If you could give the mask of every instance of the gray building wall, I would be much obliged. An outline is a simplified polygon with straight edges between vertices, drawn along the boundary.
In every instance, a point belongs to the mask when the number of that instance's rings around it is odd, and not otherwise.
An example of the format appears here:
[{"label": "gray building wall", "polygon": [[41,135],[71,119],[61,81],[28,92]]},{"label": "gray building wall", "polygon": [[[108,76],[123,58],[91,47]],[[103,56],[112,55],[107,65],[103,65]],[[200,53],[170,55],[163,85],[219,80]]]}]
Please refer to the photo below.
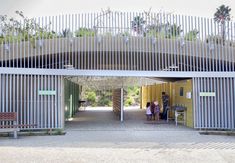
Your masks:
[{"label": "gray building wall", "polygon": [[[37,127],[31,127],[40,129],[55,128],[64,128],[64,105],[69,102],[65,100],[68,94],[64,92],[64,76],[121,76],[154,77],[168,77],[193,78],[193,83],[195,128],[203,128],[234,129],[234,108],[235,49],[234,36],[235,30],[235,26],[234,22],[226,22],[226,40],[221,40],[221,24],[217,23],[212,19],[198,17],[159,13],[124,13],[112,12],[108,13],[97,13],[64,15],[48,17],[42,17],[35,20],[35,28],[30,32],[22,34],[16,29],[7,32],[4,38],[0,46],[0,109],[2,112],[11,111],[17,111],[19,124],[37,123]],[[136,26],[134,20],[137,17],[144,19],[142,26]],[[200,92],[215,92],[215,96],[211,97],[204,96],[200,96]],[[45,91],[55,91],[54,95],[40,95],[38,90]],[[194,37],[188,35],[194,31],[197,33]],[[27,22],[22,22],[21,27],[25,26]],[[41,28],[47,29],[41,33]],[[77,35],[76,31],[81,31]]]}]

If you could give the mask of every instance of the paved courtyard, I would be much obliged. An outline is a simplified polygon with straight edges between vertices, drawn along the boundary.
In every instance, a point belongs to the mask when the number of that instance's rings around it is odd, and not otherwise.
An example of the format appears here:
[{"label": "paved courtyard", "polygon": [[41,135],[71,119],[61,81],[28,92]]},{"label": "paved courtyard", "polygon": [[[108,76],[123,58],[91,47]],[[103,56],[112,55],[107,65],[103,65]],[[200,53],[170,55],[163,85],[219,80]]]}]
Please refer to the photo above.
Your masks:
[{"label": "paved courtyard", "polygon": [[134,108],[126,110],[124,116],[125,121],[121,124],[110,109],[88,108],[84,111],[79,112],[73,120],[66,123],[66,135],[56,136],[21,136],[16,140],[6,137],[0,137],[0,162],[87,162],[234,162],[235,158],[235,136],[209,135],[200,135],[197,130],[191,129],[180,125],[176,127],[173,122],[168,124],[164,122],[147,122],[145,119],[145,111]]}]

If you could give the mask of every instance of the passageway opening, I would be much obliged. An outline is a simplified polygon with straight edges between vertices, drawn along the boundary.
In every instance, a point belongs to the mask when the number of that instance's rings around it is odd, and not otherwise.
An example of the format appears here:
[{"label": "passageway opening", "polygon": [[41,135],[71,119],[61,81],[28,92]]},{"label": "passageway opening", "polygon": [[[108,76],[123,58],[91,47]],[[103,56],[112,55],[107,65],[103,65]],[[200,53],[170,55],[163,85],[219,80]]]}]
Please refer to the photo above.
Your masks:
[{"label": "passageway opening", "polygon": [[[73,121],[66,124],[71,124],[74,122],[90,124],[89,123],[97,124],[102,123],[118,123],[124,121],[130,122],[139,121],[142,123],[151,124],[160,124],[175,123],[175,108],[178,107],[185,108],[185,117],[183,114],[178,117],[178,121],[184,121],[184,125],[191,127],[193,127],[193,119],[192,80],[184,78],[146,78],[124,77],[98,77],[85,76],[79,77],[67,77],[64,79],[65,83],[65,93],[69,87],[71,93],[65,94],[65,117],[66,121]],[[158,120],[151,119],[149,122],[146,117],[146,104],[149,102],[153,102],[157,100],[160,106],[160,119]],[[169,97],[167,113],[163,113],[165,110],[165,106],[163,106],[162,91]],[[73,100],[72,96],[77,96]],[[165,115],[168,118],[163,119]],[[73,85],[72,87],[67,85]]]}]

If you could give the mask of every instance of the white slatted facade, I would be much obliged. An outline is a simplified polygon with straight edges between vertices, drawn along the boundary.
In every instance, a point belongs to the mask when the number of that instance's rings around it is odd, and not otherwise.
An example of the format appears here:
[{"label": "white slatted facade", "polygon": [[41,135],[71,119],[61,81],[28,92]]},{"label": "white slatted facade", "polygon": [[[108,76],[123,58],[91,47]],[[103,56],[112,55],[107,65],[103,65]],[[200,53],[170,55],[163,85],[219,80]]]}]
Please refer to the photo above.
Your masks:
[{"label": "white slatted facade", "polygon": [[[232,130],[235,129],[235,78],[195,78],[193,79],[194,93],[194,119],[195,121],[194,126],[195,128],[206,129],[228,129]],[[200,92],[215,92],[215,96],[200,96]]]},{"label": "white slatted facade", "polygon": [[[189,16],[161,14],[127,13],[110,12],[112,13],[96,13],[64,15],[48,17],[42,17],[34,20],[36,21],[34,31],[27,32],[28,38],[23,37],[16,39],[5,39],[0,48],[0,67],[25,68],[60,69],[64,69],[69,66],[75,69],[84,70],[132,70],[155,71],[171,71],[186,72],[190,71],[201,72],[229,72],[234,71],[235,67],[234,62],[235,45],[234,40],[235,27],[233,22],[226,23],[226,41],[223,43],[221,36],[221,24],[216,23],[211,19]],[[146,22],[141,27],[140,32],[136,31],[130,24],[136,17],[140,17]],[[42,30],[36,28],[36,24],[47,29],[46,32],[36,36]],[[188,33],[194,31],[199,31],[195,38]],[[15,35],[18,31],[12,31],[6,35]],[[22,22],[22,26],[26,26],[26,22]],[[76,34],[79,29],[80,33]]]},{"label": "white slatted facade", "polygon": [[[235,52],[235,26],[234,22],[226,22],[226,41],[224,42],[216,37],[221,35],[221,31],[220,24],[215,23],[213,19],[171,14],[151,13],[148,15],[144,13],[122,12],[110,12],[108,13],[86,13],[45,17],[41,17],[34,20],[42,27],[47,27],[47,32],[50,32],[50,37],[46,34],[33,38],[33,35],[41,31],[37,27],[30,33],[26,33],[30,39],[23,37],[19,39],[5,39],[0,46],[0,104],[2,112],[9,111],[18,111],[20,124],[32,123],[36,123],[40,129],[53,128],[62,128],[64,123],[63,114],[64,110],[62,89],[63,87],[63,79],[62,75],[83,76],[89,75],[94,76],[98,75],[103,76],[131,76],[170,77],[182,77],[193,78],[194,96],[194,128],[234,129],[234,108],[234,100],[235,94],[234,90]],[[54,96],[42,97],[38,95],[37,91],[42,88],[53,88],[58,93]],[[140,17],[146,22],[143,26],[149,28],[132,28],[131,23],[136,17]],[[200,91],[212,91],[216,92],[216,97],[199,97]],[[188,33],[194,30],[198,31],[197,38],[189,38]],[[76,35],[75,30],[89,29],[90,30]],[[20,31],[12,31],[6,35],[13,36]],[[22,22],[21,26],[25,26],[27,22]],[[66,30],[71,32],[66,34]]]},{"label": "white slatted facade", "polygon": [[[61,76],[45,75],[0,75],[0,112],[17,112],[18,122],[19,125],[24,125],[35,124],[35,126],[31,126],[21,127],[22,130],[32,129],[52,129],[57,128],[59,129],[64,127],[64,111],[62,107],[63,106],[62,89],[62,83],[63,81]],[[55,95],[42,95],[38,92],[41,90],[48,90],[55,91]]]}]

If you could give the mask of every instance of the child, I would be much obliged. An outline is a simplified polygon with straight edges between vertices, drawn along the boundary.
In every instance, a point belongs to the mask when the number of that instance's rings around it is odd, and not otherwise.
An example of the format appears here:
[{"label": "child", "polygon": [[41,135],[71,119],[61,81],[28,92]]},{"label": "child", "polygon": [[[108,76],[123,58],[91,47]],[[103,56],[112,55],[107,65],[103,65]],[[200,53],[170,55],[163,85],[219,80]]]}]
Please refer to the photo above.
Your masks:
[{"label": "child", "polygon": [[152,113],[151,112],[150,102],[147,102],[146,107],[146,114],[147,120],[151,120]]},{"label": "child", "polygon": [[156,117],[157,115],[157,120],[159,120],[160,108],[158,101],[155,101],[154,104],[154,110]]}]

